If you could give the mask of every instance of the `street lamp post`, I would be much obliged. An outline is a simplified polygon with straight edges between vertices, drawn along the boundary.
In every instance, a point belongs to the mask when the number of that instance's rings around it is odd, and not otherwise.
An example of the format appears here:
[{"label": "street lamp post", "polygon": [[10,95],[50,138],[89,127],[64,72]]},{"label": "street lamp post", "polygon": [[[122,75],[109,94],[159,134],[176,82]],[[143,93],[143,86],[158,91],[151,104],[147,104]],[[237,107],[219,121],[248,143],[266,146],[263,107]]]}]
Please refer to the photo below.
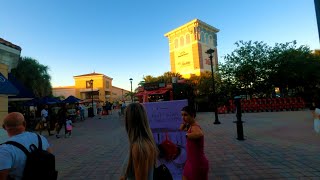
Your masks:
[{"label": "street lamp post", "polygon": [[94,115],[94,109],[93,96],[93,81],[91,78],[90,82],[91,86],[91,93],[92,107],[92,118]]},{"label": "street lamp post", "polygon": [[131,86],[131,101],[133,102],[132,89],[132,83],[133,79],[132,78],[128,79],[130,80]]},{"label": "street lamp post", "polygon": [[124,97],[123,99],[123,89],[121,89],[122,91],[121,101],[123,101]]},{"label": "street lamp post", "polygon": [[215,82],[213,70],[213,56],[214,50],[210,48],[206,52],[209,56],[211,65],[211,69],[212,83],[213,94],[212,96],[214,108],[215,116],[215,120],[213,124],[221,124],[218,117],[216,96],[215,89]]}]

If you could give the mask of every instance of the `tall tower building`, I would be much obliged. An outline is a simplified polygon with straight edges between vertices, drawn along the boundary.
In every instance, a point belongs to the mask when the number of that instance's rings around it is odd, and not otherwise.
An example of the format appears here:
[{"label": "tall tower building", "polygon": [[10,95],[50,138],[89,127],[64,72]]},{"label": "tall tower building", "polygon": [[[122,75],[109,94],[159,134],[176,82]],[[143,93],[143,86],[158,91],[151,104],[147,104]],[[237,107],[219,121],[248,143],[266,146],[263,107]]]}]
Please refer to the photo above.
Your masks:
[{"label": "tall tower building", "polygon": [[210,48],[215,50],[213,57],[213,66],[215,71],[218,65],[217,50],[217,34],[220,30],[201,21],[199,19],[195,19],[191,21],[165,34],[165,35],[169,40],[170,62],[171,64],[171,72],[179,73],[185,78],[189,78],[193,75],[200,75],[200,73],[207,71],[211,71],[211,65],[209,57],[205,52]]}]

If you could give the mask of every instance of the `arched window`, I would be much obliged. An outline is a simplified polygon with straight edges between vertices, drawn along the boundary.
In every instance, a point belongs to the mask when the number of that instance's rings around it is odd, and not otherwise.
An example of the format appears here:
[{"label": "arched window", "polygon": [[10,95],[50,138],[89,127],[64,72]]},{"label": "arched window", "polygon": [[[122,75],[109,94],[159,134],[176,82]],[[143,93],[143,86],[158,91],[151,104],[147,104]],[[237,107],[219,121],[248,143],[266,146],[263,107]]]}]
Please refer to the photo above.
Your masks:
[{"label": "arched window", "polygon": [[178,39],[175,39],[175,48],[178,48],[179,44]]},{"label": "arched window", "polygon": [[213,38],[210,34],[209,39],[209,44],[212,45],[213,45]]},{"label": "arched window", "polygon": [[186,37],[186,44],[189,44],[190,42],[190,34],[187,34]]},{"label": "arched window", "polygon": [[180,37],[180,46],[184,46],[184,38],[182,37]]},{"label": "arched window", "polygon": [[201,31],[201,36],[200,40],[201,42],[205,42],[204,39],[205,41],[204,37],[205,39],[204,34],[204,33],[205,32]]},{"label": "arched window", "polygon": [[208,35],[209,34],[205,33],[205,43],[208,44],[209,44],[209,40]]}]

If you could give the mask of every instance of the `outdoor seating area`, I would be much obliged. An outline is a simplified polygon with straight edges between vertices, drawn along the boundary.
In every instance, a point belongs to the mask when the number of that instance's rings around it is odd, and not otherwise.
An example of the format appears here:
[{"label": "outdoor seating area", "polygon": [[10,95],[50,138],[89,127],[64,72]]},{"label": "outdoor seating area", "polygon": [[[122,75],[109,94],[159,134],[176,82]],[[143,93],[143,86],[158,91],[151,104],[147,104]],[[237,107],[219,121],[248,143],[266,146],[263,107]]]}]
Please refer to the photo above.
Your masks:
[{"label": "outdoor seating area", "polygon": [[[258,98],[254,98],[249,100],[243,99],[241,99],[241,108],[242,112],[264,112],[285,111],[292,111],[299,110],[305,108],[305,101],[300,97],[291,97],[289,98],[262,98],[264,99]],[[235,113],[236,109],[236,104],[235,106],[234,100],[229,100],[229,106],[226,105],[218,107],[218,113],[220,114],[231,113]]]}]

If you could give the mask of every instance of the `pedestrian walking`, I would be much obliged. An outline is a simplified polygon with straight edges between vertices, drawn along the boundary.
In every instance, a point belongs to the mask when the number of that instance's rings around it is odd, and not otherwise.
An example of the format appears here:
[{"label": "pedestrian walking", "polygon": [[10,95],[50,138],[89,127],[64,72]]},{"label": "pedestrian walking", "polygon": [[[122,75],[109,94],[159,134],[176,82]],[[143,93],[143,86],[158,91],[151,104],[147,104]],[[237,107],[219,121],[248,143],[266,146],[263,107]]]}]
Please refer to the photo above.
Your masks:
[{"label": "pedestrian walking", "polygon": [[66,131],[65,138],[71,137],[73,126],[72,120],[68,119],[67,118],[66,125]]},{"label": "pedestrian walking", "polygon": [[48,105],[45,105],[43,109],[41,111],[41,119],[40,121],[42,128],[39,129],[39,133],[42,134],[42,130],[44,130],[44,129],[48,131],[48,135],[51,136],[54,134],[51,134],[51,128],[50,130],[51,126],[49,125],[51,125],[49,113],[48,109]]},{"label": "pedestrian walking", "polygon": [[187,144],[186,142],[187,158],[186,163],[183,170],[183,180],[207,180],[208,178],[209,163],[204,153],[204,135],[199,124],[195,121],[196,113],[193,107],[189,106],[182,107],[181,113],[183,121],[179,129],[187,132],[186,134]]},{"label": "pedestrian walking", "polygon": [[58,121],[56,127],[56,138],[60,138],[60,132],[62,128],[62,126],[64,126],[65,132],[65,136],[67,132],[66,127],[66,122],[68,115],[68,114],[65,104],[62,104],[62,105],[58,112]]}]

